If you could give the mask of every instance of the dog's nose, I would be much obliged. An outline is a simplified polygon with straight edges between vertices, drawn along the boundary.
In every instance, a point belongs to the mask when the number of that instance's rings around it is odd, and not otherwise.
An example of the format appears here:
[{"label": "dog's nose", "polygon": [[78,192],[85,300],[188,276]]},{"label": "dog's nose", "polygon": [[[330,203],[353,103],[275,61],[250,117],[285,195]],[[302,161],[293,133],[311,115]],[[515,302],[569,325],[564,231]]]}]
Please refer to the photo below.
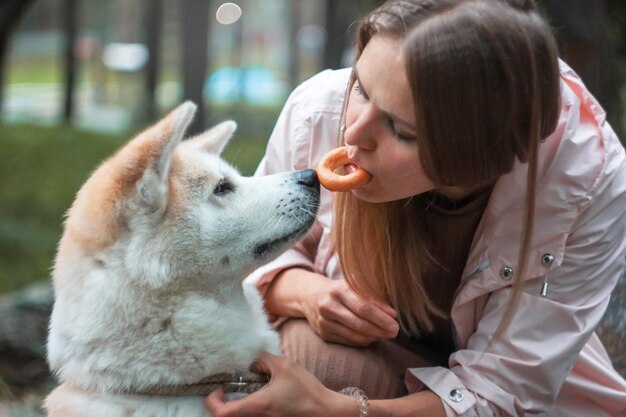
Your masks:
[{"label": "dog's nose", "polygon": [[295,179],[297,184],[302,185],[308,187],[319,189],[319,185],[320,186],[316,171],[312,169],[308,169],[300,171],[294,173]]}]

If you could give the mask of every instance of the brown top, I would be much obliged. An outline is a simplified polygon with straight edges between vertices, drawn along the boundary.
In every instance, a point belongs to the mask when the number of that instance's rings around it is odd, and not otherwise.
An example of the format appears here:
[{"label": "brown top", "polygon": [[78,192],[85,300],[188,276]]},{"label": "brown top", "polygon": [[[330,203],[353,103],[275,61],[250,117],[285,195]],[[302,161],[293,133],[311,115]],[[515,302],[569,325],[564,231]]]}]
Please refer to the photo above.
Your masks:
[{"label": "brown top", "polygon": [[460,200],[452,200],[440,194],[430,193],[425,196],[425,205],[420,214],[424,221],[425,232],[430,240],[430,251],[437,262],[431,272],[424,277],[425,288],[434,303],[449,316],[445,319],[433,317],[436,329],[433,333],[421,336],[420,342],[445,351],[445,357],[455,351],[452,333],[452,325],[449,315],[454,299],[454,295],[459,285],[473,239],[476,230],[489,199],[491,187]]},{"label": "brown top", "polygon": [[[326,342],[316,335],[304,319],[291,319],[285,322],[280,329],[281,335],[281,350],[288,357],[304,366],[329,388],[335,390],[348,386],[357,386],[364,390],[370,399],[387,398],[396,398],[407,394],[404,377],[407,368],[430,366],[447,366],[450,354],[455,350],[450,319],[434,318],[435,331],[418,339],[402,334],[392,340],[379,340],[366,347],[356,348]],[[491,192],[487,189],[462,200],[451,200],[439,194],[431,193],[417,197],[417,213],[424,222],[425,232],[430,238],[430,251],[438,263],[425,278],[426,291],[438,307],[449,315],[455,293],[459,284],[475,231],[486,207]]]},{"label": "brown top", "polygon": [[[354,348],[336,343],[325,342],[313,331],[306,320],[291,318],[280,327],[282,352],[291,359],[299,363],[312,373],[327,387],[337,391],[347,386],[356,386],[364,390],[370,399],[395,398],[408,394],[403,380],[407,368],[435,366],[447,366],[450,354],[455,350],[450,319],[434,319],[435,331],[418,339],[402,334],[392,340],[381,339],[365,347]],[[455,292],[459,284],[475,231],[488,202],[491,189],[487,189],[462,200],[451,200],[439,194],[431,193],[415,197],[416,215],[423,219],[426,235],[430,237],[430,252],[438,263],[425,278],[426,291],[438,307],[449,315]]]}]

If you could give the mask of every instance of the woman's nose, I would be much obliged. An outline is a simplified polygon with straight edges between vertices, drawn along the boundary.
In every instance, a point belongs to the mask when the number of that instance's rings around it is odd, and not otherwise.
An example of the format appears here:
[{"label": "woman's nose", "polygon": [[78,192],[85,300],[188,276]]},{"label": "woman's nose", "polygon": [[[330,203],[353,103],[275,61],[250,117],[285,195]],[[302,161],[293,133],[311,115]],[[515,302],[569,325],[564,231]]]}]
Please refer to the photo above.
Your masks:
[{"label": "woman's nose", "polygon": [[374,112],[369,109],[363,109],[359,113],[351,118],[349,117],[346,118],[346,128],[344,134],[345,143],[350,146],[354,146],[371,150],[374,149],[376,144],[375,139],[377,133],[376,118]]}]

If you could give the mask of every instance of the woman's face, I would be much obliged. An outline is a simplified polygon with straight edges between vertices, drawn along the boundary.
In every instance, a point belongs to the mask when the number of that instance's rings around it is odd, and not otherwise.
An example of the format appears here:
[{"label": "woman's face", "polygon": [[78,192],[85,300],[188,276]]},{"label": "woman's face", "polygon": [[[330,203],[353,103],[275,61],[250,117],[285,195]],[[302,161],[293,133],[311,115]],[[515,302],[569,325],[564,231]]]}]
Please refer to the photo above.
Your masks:
[{"label": "woman's face", "polygon": [[386,202],[401,199],[425,192],[434,188],[432,183],[425,175],[420,162],[418,145],[416,140],[415,113],[401,49],[400,41],[376,34],[368,43],[355,66],[356,81],[350,93],[346,114],[346,128],[344,136],[351,161],[369,172],[373,176],[370,182],[352,191],[356,197],[369,202]]}]

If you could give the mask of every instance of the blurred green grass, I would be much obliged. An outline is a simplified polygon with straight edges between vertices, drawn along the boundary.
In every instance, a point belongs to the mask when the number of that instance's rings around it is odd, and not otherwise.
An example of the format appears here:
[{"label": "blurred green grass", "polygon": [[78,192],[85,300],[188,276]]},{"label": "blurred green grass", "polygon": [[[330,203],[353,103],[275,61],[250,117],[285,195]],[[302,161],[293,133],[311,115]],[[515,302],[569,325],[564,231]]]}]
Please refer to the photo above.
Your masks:
[{"label": "blurred green grass", "polygon": [[[65,126],[50,127],[31,125],[0,124],[0,293],[16,290],[34,281],[49,279],[56,246],[61,234],[64,215],[70,206],[77,191],[99,163],[130,139],[134,134],[107,135],[84,131]],[[252,175],[261,158],[266,144],[261,138],[243,137],[236,134],[235,138],[229,143],[222,156],[238,168],[245,175]]]},{"label": "blurred green grass", "polygon": [[21,83],[36,84],[59,83],[63,81],[63,70],[61,60],[53,56],[41,56],[39,57],[20,57],[9,60],[7,71],[7,85],[15,83]]}]

